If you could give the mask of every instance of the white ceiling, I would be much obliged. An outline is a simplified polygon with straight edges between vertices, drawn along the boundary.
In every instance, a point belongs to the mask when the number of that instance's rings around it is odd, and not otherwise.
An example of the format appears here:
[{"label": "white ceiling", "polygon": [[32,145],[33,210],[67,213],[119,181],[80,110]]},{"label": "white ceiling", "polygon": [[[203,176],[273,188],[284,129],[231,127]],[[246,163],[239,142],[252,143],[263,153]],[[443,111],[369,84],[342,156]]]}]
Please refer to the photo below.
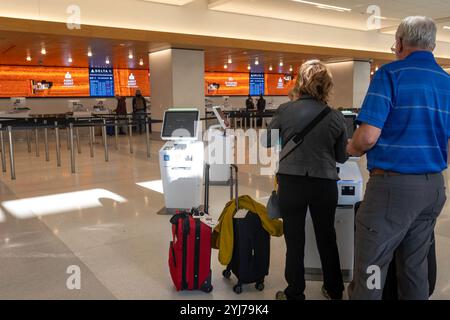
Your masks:
[{"label": "white ceiling", "polygon": [[[438,36],[438,41],[443,41],[450,42],[450,29],[443,29],[444,25],[450,26],[450,0],[356,0],[309,0],[309,2],[318,3],[325,5],[351,9],[351,11],[340,12],[335,10],[321,9],[314,5],[290,0],[209,0],[209,9],[214,10],[293,21],[309,23],[364,31],[376,29],[380,29],[383,32],[392,33],[395,28],[404,17],[412,15],[423,15],[431,17],[437,20],[439,29]],[[379,14],[373,12],[367,13],[370,8],[375,2],[380,9],[379,13],[381,17],[379,28],[375,25],[370,23],[370,16]],[[261,26],[248,26],[253,28],[257,28]]]}]

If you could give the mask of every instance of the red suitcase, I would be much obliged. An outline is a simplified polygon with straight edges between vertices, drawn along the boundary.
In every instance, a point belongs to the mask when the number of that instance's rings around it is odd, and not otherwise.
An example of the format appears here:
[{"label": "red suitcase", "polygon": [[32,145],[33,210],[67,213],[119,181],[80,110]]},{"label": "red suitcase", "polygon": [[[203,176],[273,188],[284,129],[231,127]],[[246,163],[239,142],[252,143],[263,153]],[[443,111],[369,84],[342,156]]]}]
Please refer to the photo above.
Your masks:
[{"label": "red suitcase", "polygon": [[185,212],[174,215],[171,220],[173,239],[170,243],[169,256],[169,266],[172,279],[177,291],[186,290],[200,290],[207,293],[211,292],[213,288],[211,284],[211,241],[212,229],[198,218],[194,218],[190,213]]}]

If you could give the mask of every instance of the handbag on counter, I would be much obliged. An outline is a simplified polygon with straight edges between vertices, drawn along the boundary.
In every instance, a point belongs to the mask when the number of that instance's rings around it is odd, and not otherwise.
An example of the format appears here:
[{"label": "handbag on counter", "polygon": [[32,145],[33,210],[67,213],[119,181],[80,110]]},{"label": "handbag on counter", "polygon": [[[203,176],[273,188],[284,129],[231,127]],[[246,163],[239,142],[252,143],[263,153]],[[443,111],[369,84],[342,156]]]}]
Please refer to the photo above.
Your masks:
[{"label": "handbag on counter", "polygon": [[[311,123],[300,132],[293,135],[288,141],[283,148],[280,153],[280,157],[279,164],[285,159],[297,148],[302,144],[306,136],[331,112],[331,107],[327,107],[322,110],[317,117],[313,119]],[[278,182],[276,177],[275,182],[275,187],[272,193],[266,206],[268,216],[272,219],[278,219],[282,218],[279,200],[278,189]]]}]

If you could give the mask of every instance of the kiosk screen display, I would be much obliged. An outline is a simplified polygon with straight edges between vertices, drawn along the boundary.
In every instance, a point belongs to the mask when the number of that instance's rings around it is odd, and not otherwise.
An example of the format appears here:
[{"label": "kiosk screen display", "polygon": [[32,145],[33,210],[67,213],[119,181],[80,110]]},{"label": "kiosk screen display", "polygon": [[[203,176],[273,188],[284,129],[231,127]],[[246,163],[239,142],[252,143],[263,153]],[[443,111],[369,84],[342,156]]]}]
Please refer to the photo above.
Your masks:
[{"label": "kiosk screen display", "polygon": [[199,117],[199,112],[196,110],[192,111],[168,111],[165,113],[163,126],[162,137],[164,139],[197,139],[197,129]]}]

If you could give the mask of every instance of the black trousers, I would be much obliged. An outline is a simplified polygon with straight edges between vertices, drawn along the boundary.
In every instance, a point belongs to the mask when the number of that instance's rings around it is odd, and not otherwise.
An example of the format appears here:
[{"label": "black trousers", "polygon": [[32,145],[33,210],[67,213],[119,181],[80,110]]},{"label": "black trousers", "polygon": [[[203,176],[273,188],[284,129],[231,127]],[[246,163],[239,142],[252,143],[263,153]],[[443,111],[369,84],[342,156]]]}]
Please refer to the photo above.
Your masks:
[{"label": "black trousers", "polygon": [[298,176],[284,175],[278,175],[279,183],[279,197],[284,227],[284,231],[287,250],[286,259],[285,276],[288,286],[284,291],[288,299],[304,299],[305,282],[304,269],[305,225],[306,215],[309,207],[315,232],[318,249],[321,261],[324,280],[324,286],[332,298],[337,299],[341,298],[344,288],[334,224],[338,197],[337,182],[332,180]]}]

